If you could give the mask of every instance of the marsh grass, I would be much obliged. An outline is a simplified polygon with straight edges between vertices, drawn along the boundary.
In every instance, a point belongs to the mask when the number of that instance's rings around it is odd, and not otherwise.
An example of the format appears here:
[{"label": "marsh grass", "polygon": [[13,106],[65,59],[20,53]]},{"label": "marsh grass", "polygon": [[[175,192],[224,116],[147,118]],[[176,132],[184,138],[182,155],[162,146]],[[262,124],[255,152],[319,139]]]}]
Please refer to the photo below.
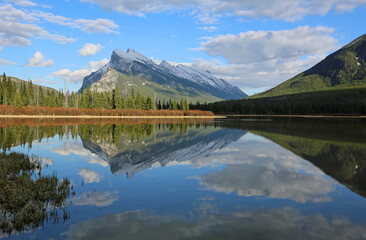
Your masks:
[{"label": "marsh grass", "polygon": [[54,172],[52,175],[42,175],[42,164],[34,157],[30,157],[23,154],[13,153],[8,154],[0,153],[0,229],[3,234],[10,235],[14,233],[20,233],[33,230],[44,226],[44,222],[59,222],[61,218],[65,222],[69,217],[69,213],[67,213],[63,207],[66,199],[72,190],[72,186],[70,186],[70,181],[66,178],[59,180]]}]

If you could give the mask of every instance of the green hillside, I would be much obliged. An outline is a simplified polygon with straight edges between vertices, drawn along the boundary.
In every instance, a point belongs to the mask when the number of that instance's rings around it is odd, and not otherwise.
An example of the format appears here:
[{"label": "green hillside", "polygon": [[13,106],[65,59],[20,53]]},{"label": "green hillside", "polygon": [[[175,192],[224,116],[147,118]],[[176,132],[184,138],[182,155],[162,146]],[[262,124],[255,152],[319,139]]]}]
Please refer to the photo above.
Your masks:
[{"label": "green hillside", "polygon": [[[39,86],[42,90],[44,92],[48,92],[55,96],[60,92],[56,90],[56,89],[39,85],[32,83],[33,87],[33,90],[35,94]],[[10,76],[6,77],[13,82],[14,82],[18,90],[19,89],[20,89],[22,84],[26,83],[27,85],[28,81],[22,80],[18,78]]]},{"label": "green hillside", "polygon": [[0,104],[9,105],[16,107],[30,106],[34,106],[38,104],[38,106],[64,106],[65,100],[64,95],[60,92],[52,88],[42,86],[34,84],[30,81],[25,81],[15,77],[7,77],[5,73],[0,77]]},{"label": "green hillside", "polygon": [[302,73],[265,92],[254,95],[250,98],[256,98],[271,97],[299,93],[310,92],[331,89],[343,89],[347,88],[354,89],[354,87],[366,87],[366,35],[362,35],[362,36],[353,41],[339,50],[328,56],[313,67]]}]

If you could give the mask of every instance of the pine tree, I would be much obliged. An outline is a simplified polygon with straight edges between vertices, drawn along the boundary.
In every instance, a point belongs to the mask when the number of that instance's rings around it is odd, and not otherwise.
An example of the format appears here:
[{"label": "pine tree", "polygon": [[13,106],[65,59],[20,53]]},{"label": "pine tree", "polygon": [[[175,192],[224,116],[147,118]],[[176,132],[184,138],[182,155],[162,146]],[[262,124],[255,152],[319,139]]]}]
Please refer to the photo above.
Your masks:
[{"label": "pine tree", "polygon": [[29,105],[30,101],[30,98],[28,94],[28,90],[26,85],[25,82],[22,82],[21,87],[21,92],[20,90],[22,100],[25,106]]},{"label": "pine tree", "polygon": [[11,99],[9,97],[9,95],[8,80],[4,71],[2,78],[3,88],[4,95],[3,93],[4,97],[3,98],[3,104],[8,104],[9,100],[7,99]]},{"label": "pine tree", "polygon": [[143,109],[143,100],[141,95],[139,91],[137,91],[137,94],[135,102],[136,106],[136,109]]},{"label": "pine tree", "polygon": [[56,107],[57,104],[55,98],[52,94],[48,93],[48,98],[47,96],[48,101],[47,102],[44,106]]},{"label": "pine tree", "polygon": [[147,101],[147,110],[152,109],[150,110],[155,110],[155,105],[151,96],[148,96],[147,99],[146,103]]},{"label": "pine tree", "polygon": [[105,96],[103,98],[105,99],[102,101],[102,105],[104,102],[104,108],[108,109],[112,109],[113,107],[112,98],[110,92],[111,91],[105,91],[103,95]]},{"label": "pine tree", "polygon": [[133,97],[131,95],[128,99],[127,106],[127,108],[132,109],[136,109],[135,101]]},{"label": "pine tree", "polygon": [[118,86],[117,86],[115,90],[113,90],[113,94],[114,106],[115,109],[122,109],[123,107],[122,99],[120,94]]},{"label": "pine tree", "polygon": [[12,102],[12,106],[18,108],[24,107],[24,104],[21,97],[19,93],[19,91],[20,90],[16,89],[14,97]]},{"label": "pine tree", "polygon": [[38,91],[39,91],[38,95],[39,94],[38,98],[39,106],[47,106],[47,100],[45,96],[44,95],[43,91],[41,87],[40,86]]},{"label": "pine tree", "polygon": [[179,108],[181,110],[185,110],[183,108],[184,102],[182,97],[180,101]]},{"label": "pine tree", "polygon": [[183,110],[189,110],[189,105],[186,99],[185,99],[183,103]]},{"label": "pine tree", "polygon": [[101,94],[97,91],[97,87],[94,92],[93,90],[92,97],[93,101],[92,108],[96,109],[98,108],[102,108],[102,98]]},{"label": "pine tree", "polygon": [[170,109],[173,110],[177,110],[178,109],[178,105],[176,100],[174,99],[172,103],[170,105]]},{"label": "pine tree", "polygon": [[32,81],[28,81],[27,87],[28,93],[28,105],[33,105],[35,104],[34,95],[34,91]]},{"label": "pine tree", "polygon": [[131,96],[134,101],[135,99],[134,89],[132,87],[131,92]]},{"label": "pine tree", "polygon": [[91,108],[92,106],[92,95],[89,85],[87,85],[85,92],[85,96],[84,94],[85,100],[84,100],[85,102],[85,108]]}]

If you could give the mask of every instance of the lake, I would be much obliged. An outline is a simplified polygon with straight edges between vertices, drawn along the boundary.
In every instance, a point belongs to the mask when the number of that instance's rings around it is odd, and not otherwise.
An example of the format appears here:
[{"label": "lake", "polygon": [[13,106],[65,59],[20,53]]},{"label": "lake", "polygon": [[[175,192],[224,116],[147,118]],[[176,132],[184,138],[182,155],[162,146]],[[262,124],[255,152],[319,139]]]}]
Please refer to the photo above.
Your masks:
[{"label": "lake", "polygon": [[5,239],[338,239],[366,239],[366,120],[269,118],[234,118],[210,120],[187,120],[95,122],[61,122],[34,120],[0,120],[0,141],[2,152],[0,171],[1,236]]}]

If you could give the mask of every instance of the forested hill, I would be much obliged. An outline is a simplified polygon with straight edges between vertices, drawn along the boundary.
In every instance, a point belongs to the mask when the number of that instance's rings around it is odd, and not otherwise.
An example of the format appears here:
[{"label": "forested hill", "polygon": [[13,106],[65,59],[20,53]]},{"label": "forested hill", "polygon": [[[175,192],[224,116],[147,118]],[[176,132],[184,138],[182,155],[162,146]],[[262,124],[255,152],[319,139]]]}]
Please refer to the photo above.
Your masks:
[{"label": "forested hill", "polygon": [[0,77],[0,104],[5,104],[17,107],[32,105],[37,105],[37,100],[39,106],[63,106],[65,101],[64,94],[52,88],[42,86],[32,83],[32,81],[25,81],[15,77],[7,77],[5,73]]},{"label": "forested hill", "polygon": [[323,90],[340,89],[366,87],[366,34],[356,39],[342,48],[326,57],[326,58],[311,68],[286,81],[279,85],[269,90],[251,97],[252,98],[256,98],[271,97],[292,94],[317,91]]}]

